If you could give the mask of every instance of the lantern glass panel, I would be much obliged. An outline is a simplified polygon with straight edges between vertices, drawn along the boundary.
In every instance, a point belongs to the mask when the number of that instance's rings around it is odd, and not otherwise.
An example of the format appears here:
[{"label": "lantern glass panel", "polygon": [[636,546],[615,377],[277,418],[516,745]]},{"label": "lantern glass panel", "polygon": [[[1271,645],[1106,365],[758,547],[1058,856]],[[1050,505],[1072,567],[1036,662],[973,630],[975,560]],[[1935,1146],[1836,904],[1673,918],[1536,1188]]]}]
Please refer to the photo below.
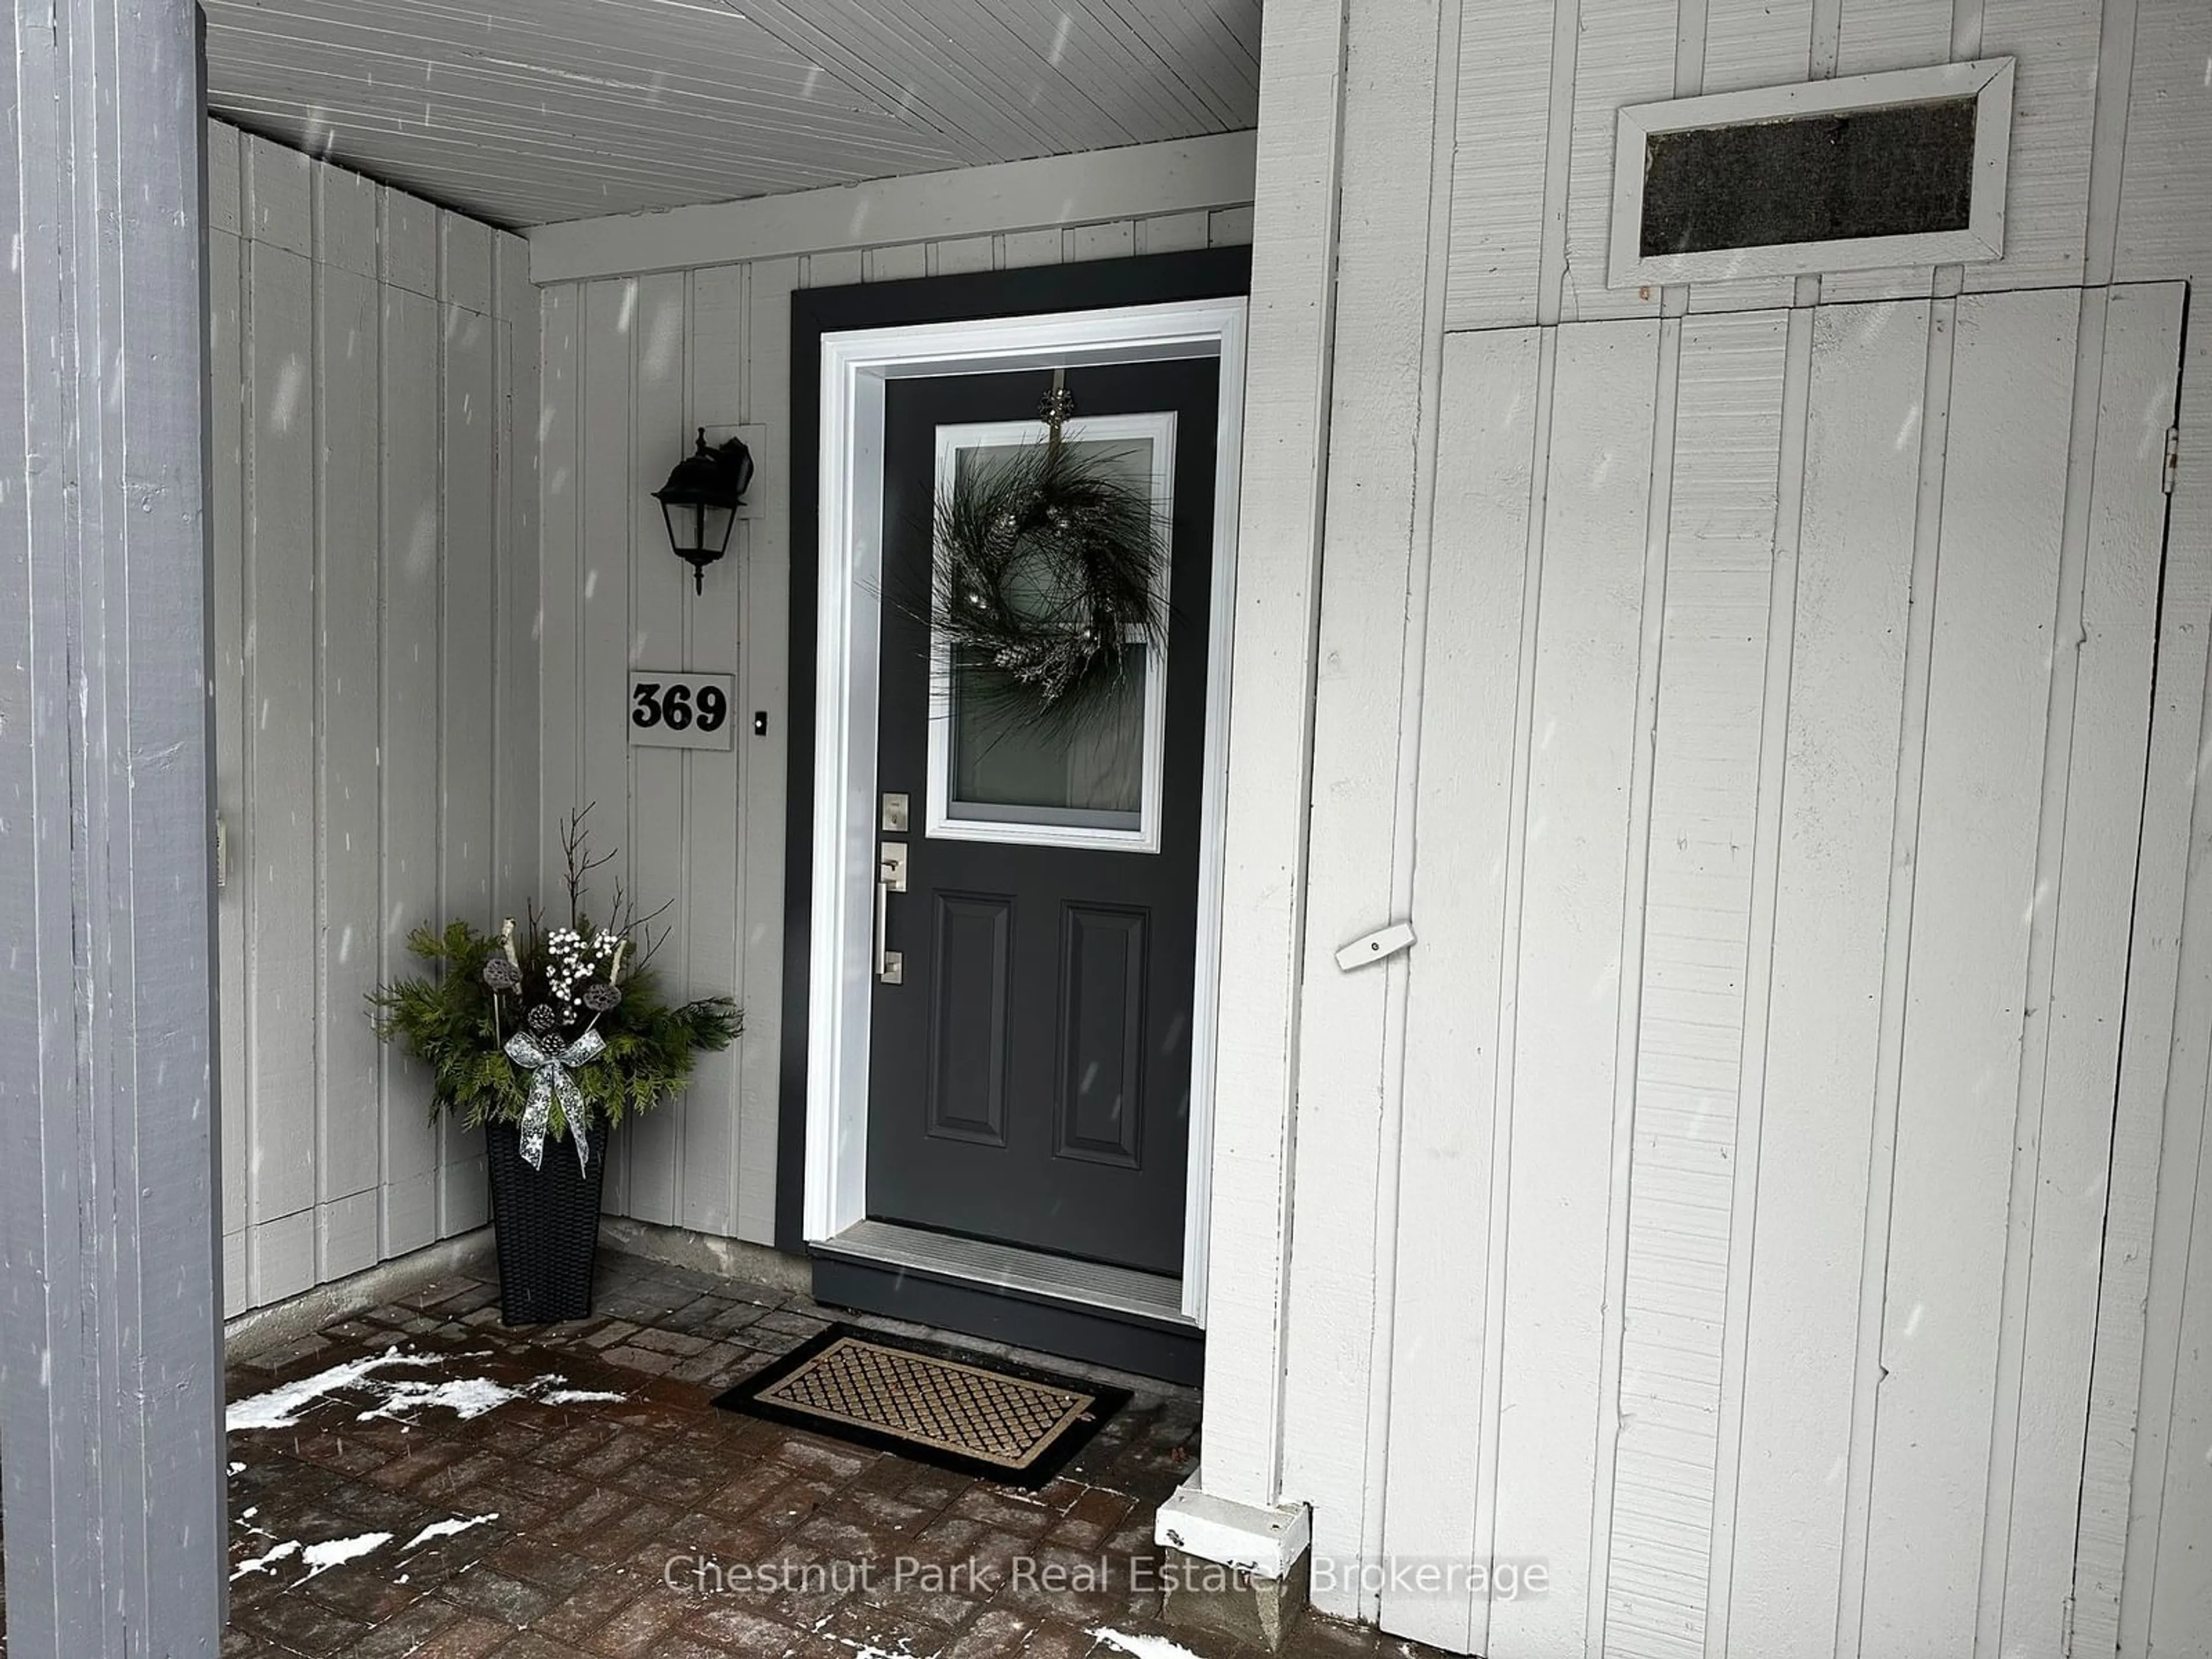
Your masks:
[{"label": "lantern glass panel", "polygon": [[734,523],[735,513],[731,507],[692,502],[665,501],[661,504],[672,545],[680,555],[698,552],[718,554],[726,551]]},{"label": "lantern glass panel", "polygon": [[727,550],[736,516],[733,507],[720,505],[706,505],[698,509],[699,547],[718,552]]}]

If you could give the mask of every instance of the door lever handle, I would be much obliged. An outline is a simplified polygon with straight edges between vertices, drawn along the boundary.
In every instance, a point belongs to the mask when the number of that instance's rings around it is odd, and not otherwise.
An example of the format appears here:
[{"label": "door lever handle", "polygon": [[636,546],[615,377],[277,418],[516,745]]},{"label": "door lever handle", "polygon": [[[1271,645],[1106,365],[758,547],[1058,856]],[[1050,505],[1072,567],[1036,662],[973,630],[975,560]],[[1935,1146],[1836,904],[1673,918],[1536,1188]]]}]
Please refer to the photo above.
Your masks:
[{"label": "door lever handle", "polygon": [[875,895],[873,973],[879,982],[894,986],[902,984],[902,954],[888,948],[889,899],[891,894],[908,891],[907,867],[908,848],[905,844],[886,842],[880,844]]}]

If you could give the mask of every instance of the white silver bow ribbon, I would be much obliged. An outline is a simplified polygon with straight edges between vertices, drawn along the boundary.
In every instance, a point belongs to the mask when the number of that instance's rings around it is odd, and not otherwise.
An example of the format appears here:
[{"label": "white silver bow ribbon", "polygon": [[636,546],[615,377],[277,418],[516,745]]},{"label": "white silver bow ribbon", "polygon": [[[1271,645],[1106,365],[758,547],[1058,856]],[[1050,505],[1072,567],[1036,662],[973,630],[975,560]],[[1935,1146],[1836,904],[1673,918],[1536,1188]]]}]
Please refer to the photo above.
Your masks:
[{"label": "white silver bow ribbon", "polygon": [[568,1127],[575,1142],[580,1168],[588,1173],[587,1107],[581,1090],[571,1074],[571,1069],[596,1059],[606,1048],[605,1039],[592,1027],[563,1048],[544,1048],[528,1030],[519,1031],[505,1044],[505,1051],[514,1062],[532,1073],[530,1097],[520,1124],[522,1157],[534,1169],[540,1168],[554,1103],[557,1101]]}]

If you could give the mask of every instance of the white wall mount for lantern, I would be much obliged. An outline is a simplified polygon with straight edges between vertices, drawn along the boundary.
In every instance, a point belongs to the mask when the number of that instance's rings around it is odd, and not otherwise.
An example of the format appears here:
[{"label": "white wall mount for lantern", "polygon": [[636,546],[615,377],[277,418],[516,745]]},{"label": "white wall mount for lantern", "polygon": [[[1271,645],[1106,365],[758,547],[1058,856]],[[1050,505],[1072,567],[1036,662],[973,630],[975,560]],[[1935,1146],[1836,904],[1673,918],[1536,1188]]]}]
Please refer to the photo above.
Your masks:
[{"label": "white wall mount for lantern", "polygon": [[747,522],[765,516],[763,480],[773,467],[769,427],[763,423],[707,424],[702,430],[709,447],[722,446],[735,439],[743,444],[755,465],[751,484],[733,513],[737,522]]}]

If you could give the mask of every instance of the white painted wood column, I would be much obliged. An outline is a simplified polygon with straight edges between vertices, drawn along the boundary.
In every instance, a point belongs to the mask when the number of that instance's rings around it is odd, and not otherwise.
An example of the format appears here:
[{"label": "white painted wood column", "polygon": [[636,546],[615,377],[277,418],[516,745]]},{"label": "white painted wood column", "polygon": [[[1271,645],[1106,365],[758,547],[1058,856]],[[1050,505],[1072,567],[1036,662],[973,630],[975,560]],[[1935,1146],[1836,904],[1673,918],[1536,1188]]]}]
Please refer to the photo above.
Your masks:
[{"label": "white painted wood column", "polygon": [[1206,1401],[1206,1446],[1199,1480],[1209,1498],[1265,1510],[1279,1498],[1292,1145],[1321,548],[1331,388],[1346,18],[1345,0],[1278,0],[1264,15],[1261,136],[1257,162],[1250,344],[1231,693],[1224,945],[1221,974]]},{"label": "white painted wood column", "polygon": [[9,14],[12,186],[0,208],[11,325],[0,329],[0,927],[9,956],[0,997],[0,1476],[5,1481],[8,1645],[18,1659],[214,1656],[222,1613],[224,1540],[212,1112],[208,589],[204,495],[203,122],[196,7],[187,0],[54,0]]}]

